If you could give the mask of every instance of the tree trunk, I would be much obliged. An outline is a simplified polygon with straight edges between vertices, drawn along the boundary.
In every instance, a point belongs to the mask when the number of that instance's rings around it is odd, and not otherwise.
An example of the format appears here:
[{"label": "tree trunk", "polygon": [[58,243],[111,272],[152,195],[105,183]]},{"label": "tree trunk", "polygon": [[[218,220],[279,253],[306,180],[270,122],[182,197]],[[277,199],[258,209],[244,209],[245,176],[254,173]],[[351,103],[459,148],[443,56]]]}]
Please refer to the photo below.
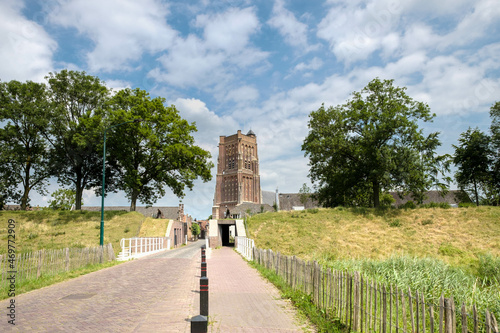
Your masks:
[{"label": "tree trunk", "polygon": [[76,195],[75,200],[75,210],[81,210],[82,200],[83,189],[82,186],[82,179],[81,172],[77,172],[77,178],[75,186]]},{"label": "tree trunk", "polygon": [[21,210],[26,210],[29,198],[30,186],[30,162],[27,162],[25,172],[24,190],[23,195],[21,199]]},{"label": "tree trunk", "polygon": [[474,180],[474,190],[475,194],[476,206],[479,206],[478,193],[477,187],[477,183],[475,179]]},{"label": "tree trunk", "polygon": [[136,203],[139,192],[135,190],[132,191],[131,200],[130,211],[136,211]]},{"label": "tree trunk", "polygon": [[373,182],[372,180],[373,190],[373,199],[374,207],[377,208],[379,207],[379,198],[380,186],[378,183],[378,181],[374,180]]}]

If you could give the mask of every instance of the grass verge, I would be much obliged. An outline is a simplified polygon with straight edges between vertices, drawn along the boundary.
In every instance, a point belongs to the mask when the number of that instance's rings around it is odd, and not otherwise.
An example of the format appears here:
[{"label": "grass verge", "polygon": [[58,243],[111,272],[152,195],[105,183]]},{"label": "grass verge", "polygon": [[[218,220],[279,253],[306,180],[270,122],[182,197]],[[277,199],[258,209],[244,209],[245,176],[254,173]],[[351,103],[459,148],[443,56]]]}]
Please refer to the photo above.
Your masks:
[{"label": "grass verge", "polygon": [[346,326],[340,323],[339,319],[332,316],[314,305],[311,296],[299,291],[293,289],[279,276],[275,272],[264,267],[254,262],[249,262],[250,265],[259,271],[261,275],[267,279],[272,283],[280,290],[282,298],[289,299],[297,309],[302,316],[306,316],[313,325],[315,325],[318,332],[349,332]]},{"label": "grass verge", "polygon": [[[16,291],[15,289],[16,296],[30,291],[38,289],[55,284],[61,282],[72,279],[77,277],[83,275],[122,263],[118,261],[112,261],[107,263],[97,264],[90,264],[78,269],[67,272],[62,273],[53,275],[43,275],[37,279],[33,279],[25,280],[18,284],[16,282]],[[8,293],[8,287],[0,288],[0,300],[9,298]]]}]

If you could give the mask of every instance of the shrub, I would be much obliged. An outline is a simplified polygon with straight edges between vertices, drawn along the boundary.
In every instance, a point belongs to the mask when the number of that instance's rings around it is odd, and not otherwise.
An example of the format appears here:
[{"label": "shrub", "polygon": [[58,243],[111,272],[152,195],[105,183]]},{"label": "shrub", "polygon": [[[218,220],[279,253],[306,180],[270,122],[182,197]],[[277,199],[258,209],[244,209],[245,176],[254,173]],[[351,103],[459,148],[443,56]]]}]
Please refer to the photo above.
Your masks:
[{"label": "shrub", "polygon": [[395,202],[396,201],[392,195],[388,193],[384,193],[380,198],[380,205],[384,207],[388,207],[392,206]]},{"label": "shrub", "polygon": [[463,208],[476,207],[476,204],[469,202],[461,202],[458,204],[459,208]]},{"label": "shrub", "polygon": [[416,209],[417,207],[415,203],[414,202],[410,200],[411,201],[407,201],[405,204],[401,205],[400,204],[400,208],[407,209]]},{"label": "shrub", "polygon": [[27,237],[29,240],[34,239],[38,237],[38,234],[36,233],[29,233]]},{"label": "shrub", "polygon": [[307,209],[307,212],[310,213],[315,214],[319,212],[319,209],[315,208],[313,209]]}]

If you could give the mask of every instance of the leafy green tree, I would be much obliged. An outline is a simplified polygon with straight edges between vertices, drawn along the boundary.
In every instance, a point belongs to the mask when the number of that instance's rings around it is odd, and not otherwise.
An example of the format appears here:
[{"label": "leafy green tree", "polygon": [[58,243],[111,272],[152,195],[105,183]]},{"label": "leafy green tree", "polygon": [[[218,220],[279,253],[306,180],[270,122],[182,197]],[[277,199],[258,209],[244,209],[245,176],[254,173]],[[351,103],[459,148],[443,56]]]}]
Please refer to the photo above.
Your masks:
[{"label": "leafy green tree", "polygon": [[465,191],[473,194],[476,205],[479,205],[479,194],[485,191],[491,179],[490,165],[492,164],[492,151],[490,147],[490,137],[478,129],[469,129],[460,135],[458,146],[453,145],[455,152],[453,161],[458,170],[455,174],[455,178],[460,188]]},{"label": "leafy green tree", "polygon": [[439,178],[448,168],[448,156],[436,156],[435,151],[440,144],[437,133],[432,133],[426,136],[418,125],[419,121],[430,122],[435,115],[431,114],[428,105],[414,100],[405,93],[406,88],[393,86],[393,80],[380,80],[376,78],[359,92],[354,92],[352,99],[343,104],[326,109],[323,104],[317,111],[311,112],[308,126],[310,130],[301,147],[310,160],[310,178],[317,186],[318,200],[327,206],[344,205],[371,205],[378,207],[380,203],[379,196],[382,191],[397,190],[401,195],[412,193],[417,201],[423,201],[425,192],[434,185],[445,191],[447,185]]},{"label": "leafy green tree", "polygon": [[194,222],[195,223],[192,223],[190,228],[191,230],[192,235],[196,238],[201,232],[201,229],[198,223]]},{"label": "leafy green tree", "polygon": [[50,175],[48,166],[48,145],[46,140],[40,133],[40,128],[47,127],[47,116],[48,105],[45,85],[29,81],[25,83],[13,80],[9,82],[0,83],[0,121],[6,121],[4,127],[0,129],[0,143],[2,147],[0,154],[0,175],[1,179],[0,190],[4,199],[20,201],[21,209],[25,211],[30,200],[30,191],[35,190],[42,195],[46,193],[47,182]]},{"label": "leafy green tree", "polygon": [[299,194],[300,202],[305,206],[310,196],[311,190],[307,185],[305,182],[299,190]]},{"label": "leafy green tree", "polygon": [[195,145],[191,133],[197,130],[195,124],[182,119],[174,106],[165,107],[165,101],[162,97],[151,98],[146,91],[138,89],[125,89],[117,93],[109,103],[109,118],[112,124],[141,119],[140,123],[132,123],[114,128],[109,135],[109,144],[107,148],[110,158],[110,162],[120,174],[116,181],[118,187],[124,191],[131,202],[130,210],[134,212],[138,198],[141,202],[151,205],[166,193],[164,188],[168,187],[178,196],[183,198],[185,188],[193,189],[194,180],[199,177],[204,181],[211,180],[211,169],[214,165],[209,161],[210,153]]},{"label": "leafy green tree", "polygon": [[[72,206],[74,206],[76,202],[76,192],[71,189],[59,189],[50,194],[53,200],[49,201],[49,207],[53,209],[60,210],[70,210]],[[83,201],[82,204],[83,206]]]},{"label": "leafy green tree", "polygon": [[[47,76],[51,106],[50,125],[45,133],[52,145],[51,161],[52,171],[60,183],[74,188],[76,197],[75,206],[77,210],[81,209],[82,194],[84,189],[100,188],[102,172],[102,138],[103,130],[102,109],[109,98],[109,91],[99,78],[80,72],[64,70],[58,73],[51,73]],[[99,190],[95,190],[98,195]]]}]

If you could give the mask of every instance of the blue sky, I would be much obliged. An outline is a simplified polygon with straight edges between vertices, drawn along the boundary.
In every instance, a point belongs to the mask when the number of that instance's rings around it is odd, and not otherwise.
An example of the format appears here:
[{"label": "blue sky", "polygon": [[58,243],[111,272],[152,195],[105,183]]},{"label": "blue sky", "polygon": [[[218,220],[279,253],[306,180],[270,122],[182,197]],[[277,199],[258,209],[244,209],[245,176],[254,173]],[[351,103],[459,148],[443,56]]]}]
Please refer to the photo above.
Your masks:
[{"label": "blue sky", "polygon": [[[452,153],[459,134],[471,126],[487,131],[490,123],[488,112],[491,105],[500,98],[500,7],[497,0],[435,0],[309,1],[287,0],[202,0],[198,1],[124,0],[0,0],[0,80],[43,81],[48,72],[64,69],[81,70],[103,79],[110,88],[139,87],[164,98],[179,109],[183,117],[197,123],[198,131],[195,135],[198,144],[211,152],[216,165],[218,136],[234,134],[239,128],[245,133],[251,128],[257,135],[260,161],[261,187],[266,191],[279,187],[280,192],[297,192],[303,183],[308,183],[308,162],[300,148],[307,133],[308,114],[323,104],[328,106],[344,103],[353,91],[358,91],[374,78],[394,79],[396,85],[408,87],[407,93],[415,99],[426,102],[437,116],[433,124],[427,125],[426,131],[439,131],[442,144],[439,153]],[[188,213],[198,218],[206,218],[211,212],[215,182],[200,183],[183,200]],[[122,193],[107,196],[106,205],[129,205]],[[84,205],[100,205],[100,200],[87,190],[84,195]],[[179,200],[170,193],[156,205],[177,205]],[[33,194],[32,204],[46,205],[48,198]],[[54,180],[50,189],[58,188]]]}]

